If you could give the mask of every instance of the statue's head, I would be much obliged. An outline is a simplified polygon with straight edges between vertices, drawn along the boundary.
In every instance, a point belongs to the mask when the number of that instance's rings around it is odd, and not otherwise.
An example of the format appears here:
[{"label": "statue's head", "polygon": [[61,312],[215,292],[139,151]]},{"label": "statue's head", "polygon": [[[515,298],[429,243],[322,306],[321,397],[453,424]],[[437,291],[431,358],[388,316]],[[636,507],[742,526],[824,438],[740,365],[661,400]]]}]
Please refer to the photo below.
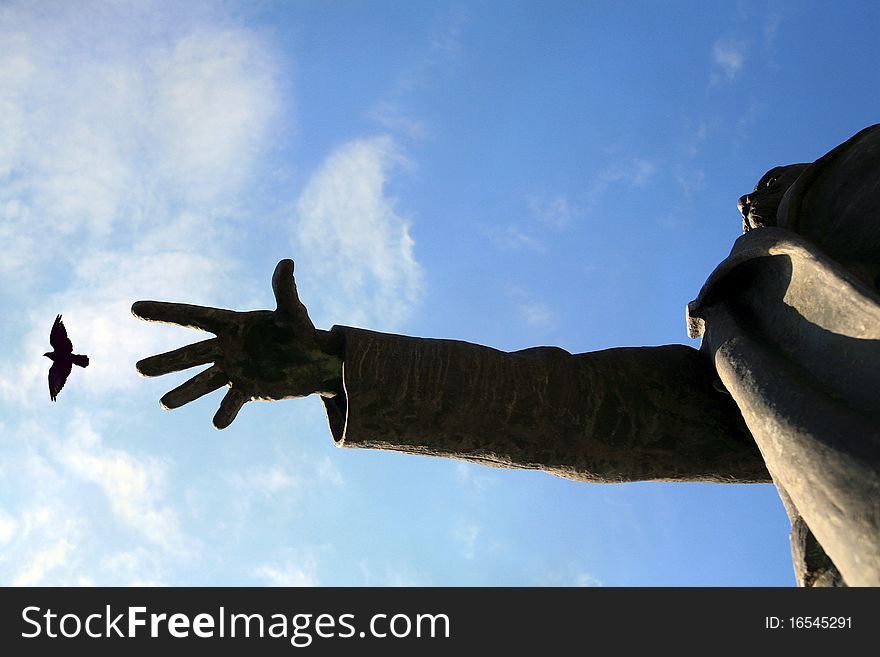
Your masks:
[{"label": "statue's head", "polygon": [[777,211],[785,193],[810,164],[801,163],[772,168],[759,180],[752,193],[739,197],[738,206],[743,218],[743,233],[758,227],[777,226]]}]

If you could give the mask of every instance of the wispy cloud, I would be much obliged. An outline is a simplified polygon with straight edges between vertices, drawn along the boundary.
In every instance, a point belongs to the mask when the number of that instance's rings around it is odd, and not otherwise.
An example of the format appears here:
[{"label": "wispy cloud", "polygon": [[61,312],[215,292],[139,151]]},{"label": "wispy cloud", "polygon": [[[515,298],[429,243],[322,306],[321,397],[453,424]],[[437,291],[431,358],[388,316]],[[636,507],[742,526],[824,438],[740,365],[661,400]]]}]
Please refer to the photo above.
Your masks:
[{"label": "wispy cloud", "polygon": [[596,587],[603,586],[602,581],[591,574],[583,572],[575,574],[573,585],[579,587]]},{"label": "wispy cloud", "polygon": [[589,202],[593,203],[613,185],[620,184],[632,187],[642,187],[649,183],[658,169],[652,161],[638,157],[630,159],[608,165],[599,172],[592,180],[587,189],[586,196]]},{"label": "wispy cloud", "polygon": [[[160,583],[164,570],[159,564],[184,562],[198,549],[171,499],[172,461],[107,439],[107,432],[130,426],[117,408],[138,393],[133,363],[139,358],[181,344],[181,331],[137,323],[128,311],[135,298],[154,298],[220,305],[235,304],[236,243],[217,220],[230,218],[257,177],[273,139],[281,98],[274,52],[261,34],[233,25],[207,2],[83,3],[8,2],[0,10],[0,237],[0,289],[10,321],[6,326],[7,355],[0,367],[0,403],[14,409],[0,433],[0,443],[13,465],[0,480],[4,511],[0,518],[0,578],[15,584]],[[54,416],[45,413],[48,332],[55,315],[62,312],[77,350],[90,356],[90,367],[73,373]],[[113,409],[88,417],[70,410],[82,396],[91,397],[89,407]]]},{"label": "wispy cloud", "polygon": [[582,209],[575,207],[565,196],[558,196],[548,199],[533,196],[528,199],[528,205],[532,214],[538,221],[555,229],[560,230],[570,225],[575,218],[582,214]]},{"label": "wispy cloud", "polygon": [[8,459],[16,463],[18,470],[3,477],[1,493],[15,501],[0,513],[0,582],[16,585],[86,585],[93,584],[142,585],[162,583],[163,573],[176,564],[190,563],[202,553],[199,542],[187,534],[173,496],[168,463],[163,459],[109,445],[105,435],[81,412],[74,412],[71,420],[60,430],[51,418],[25,421],[11,440],[4,436],[2,447]]},{"label": "wispy cloud", "polygon": [[316,559],[310,554],[301,559],[287,559],[283,561],[267,563],[256,567],[253,571],[254,576],[268,585],[278,587],[314,587],[319,585],[318,566]]},{"label": "wispy cloud", "polygon": [[398,71],[395,81],[378,102],[366,112],[366,118],[377,124],[382,131],[403,141],[410,140],[419,141],[433,136],[429,123],[415,114],[411,108],[425,103],[424,93],[430,95],[438,91],[437,80],[448,72],[450,66],[463,57],[462,36],[469,19],[469,12],[459,9],[442,12],[423,35],[422,48],[404,59],[402,69]]},{"label": "wispy cloud", "polygon": [[544,586],[581,587],[600,587],[604,585],[602,581],[583,567],[583,565],[575,562],[561,563],[556,563],[549,567],[547,572],[543,573],[537,585]]},{"label": "wispy cloud", "polygon": [[364,561],[359,561],[358,566],[361,573],[364,586],[381,587],[405,587],[430,586],[431,582],[425,579],[424,569],[413,569],[410,565],[397,562],[388,564],[378,568]]},{"label": "wispy cloud", "polygon": [[302,486],[301,479],[278,464],[252,468],[242,473],[235,472],[231,478],[232,483],[237,487],[262,493],[266,495],[273,495],[280,492],[287,494],[290,490]]},{"label": "wispy cloud", "polygon": [[712,58],[715,69],[712,79],[713,83],[717,83],[723,80],[730,82],[734,80],[743,69],[746,59],[746,47],[743,42],[731,39],[717,41],[713,44],[712,53]]},{"label": "wispy cloud", "polygon": [[330,458],[326,456],[320,459],[298,462],[296,466],[290,463],[274,463],[255,466],[242,470],[236,470],[228,475],[227,481],[236,490],[235,495],[238,500],[250,493],[256,492],[268,497],[283,495],[285,499],[290,499],[292,493],[316,484],[325,490],[327,485],[338,486],[344,485],[344,479],[340,471]]},{"label": "wispy cloud", "polygon": [[321,289],[324,295],[313,303],[313,318],[318,324],[345,323],[386,330],[400,327],[409,317],[421,298],[423,274],[414,252],[414,241],[410,234],[410,221],[398,212],[395,199],[387,195],[386,188],[390,172],[408,163],[394,140],[388,135],[350,141],[331,153],[307,184],[298,199],[292,227],[296,251],[298,281],[303,281],[300,289]]},{"label": "wispy cloud", "polygon": [[155,560],[146,549],[141,547],[131,551],[124,551],[111,554],[101,561],[100,568],[100,573],[107,581],[116,582],[123,582],[128,586],[144,587],[149,586],[163,586],[167,585],[160,574]]},{"label": "wispy cloud", "polygon": [[776,41],[782,21],[781,15],[777,14],[770,14],[763,22],[761,31],[763,37],[764,47],[769,50],[774,49]]},{"label": "wispy cloud", "polygon": [[335,486],[344,486],[345,479],[333,460],[326,456],[316,462],[315,469],[317,480],[323,485],[329,484]]},{"label": "wispy cloud", "polygon": [[691,200],[696,192],[700,191],[704,186],[706,175],[705,171],[701,169],[691,169],[685,172],[676,172],[675,179],[679,186],[685,199]]},{"label": "wispy cloud", "polygon": [[462,42],[463,35],[470,19],[467,11],[455,10],[439,17],[436,23],[429,28],[426,45],[421,54],[409,61],[399,75],[389,97],[400,98],[415,91],[423,91],[435,88],[440,74],[452,64],[460,60],[464,53]]},{"label": "wispy cloud", "polygon": [[[520,221],[502,225],[482,226],[481,231],[497,248],[507,251],[529,251],[539,254],[546,254],[550,248],[549,243],[553,233],[558,233],[564,230],[576,219],[584,215],[584,209],[570,201],[567,197],[560,195],[548,198],[532,194],[525,199],[525,208],[532,221]],[[593,190],[597,196],[613,181],[604,182],[604,188]]]},{"label": "wispy cloud", "polygon": [[454,539],[460,544],[462,551],[462,556],[468,560],[473,560],[476,556],[476,551],[479,539],[483,529],[477,523],[466,523],[457,527],[454,532]]},{"label": "wispy cloud", "polygon": [[0,546],[1,546],[9,542],[15,534],[17,527],[17,523],[14,517],[0,508]]},{"label": "wispy cloud", "polygon": [[11,586],[26,586],[39,584],[45,581],[46,577],[55,570],[65,565],[73,548],[72,544],[67,539],[60,539],[44,547],[40,548],[30,556],[12,580]]},{"label": "wispy cloud", "polygon": [[510,224],[505,226],[486,226],[482,228],[483,234],[499,249],[510,251],[526,250],[541,254],[546,253],[548,248],[542,239],[532,234],[533,230],[524,228],[516,224]]},{"label": "wispy cloud", "polygon": [[[280,98],[272,56],[258,36],[246,30],[161,19],[169,3],[128,4],[126,11],[105,3],[80,3],[78,12],[61,5],[58,12],[42,12],[37,4],[13,3],[0,12],[0,125],[9,126],[0,139],[0,238],[5,243],[0,259],[0,291],[29,303],[26,311],[18,313],[13,339],[21,339],[20,360],[8,359],[0,367],[0,394],[19,403],[34,398],[36,387],[45,388],[45,363],[35,363],[34,355],[44,353],[50,322],[58,312],[64,313],[75,344],[91,357],[90,369],[77,373],[80,387],[99,394],[133,386],[132,363],[157,345],[160,333],[134,322],[127,308],[138,297],[210,302],[214,289],[230,290],[231,243],[215,226],[255,174],[261,153],[269,147],[270,128],[276,115]],[[141,21],[150,38],[132,32],[131,26]]]},{"label": "wispy cloud", "polygon": [[442,22],[435,26],[430,38],[430,44],[432,52],[448,56],[456,56],[460,54],[462,49],[461,41],[464,29],[470,20],[469,14],[460,8],[444,18]]},{"label": "wispy cloud", "polygon": [[[35,585],[77,585],[86,574],[82,562],[82,551],[88,524],[57,467],[33,449],[32,436],[16,436],[27,445],[22,454],[14,452],[9,444],[2,445],[9,458],[14,458],[17,468],[4,482],[7,487],[20,487],[23,481],[30,485],[20,489],[13,506],[4,514],[6,535],[0,562],[0,582],[6,585],[22,586]],[[36,425],[29,429],[40,430]]]},{"label": "wispy cloud", "polygon": [[555,325],[556,319],[555,314],[546,303],[535,297],[533,293],[521,286],[513,285],[507,285],[507,296],[514,301],[519,316],[529,327],[537,329],[548,329]]},{"label": "wispy cloud", "polygon": [[58,459],[72,475],[96,485],[101,490],[112,513],[119,521],[141,535],[146,540],[168,551],[180,554],[193,549],[192,541],[185,537],[176,510],[164,500],[167,483],[166,465],[156,457],[136,456],[125,450],[105,446],[100,434],[93,429],[87,417],[81,413],[76,413],[68,428],[67,440],[54,449]]},{"label": "wispy cloud", "polygon": [[456,478],[462,485],[466,486],[470,493],[481,494],[487,490],[497,482],[495,473],[487,473],[488,468],[479,466],[466,462],[457,462],[455,470]]},{"label": "wispy cloud", "polygon": [[366,116],[377,123],[380,127],[389,132],[401,134],[408,138],[417,140],[424,139],[428,133],[427,124],[422,120],[415,118],[404,111],[400,103],[386,101],[379,102]]},{"label": "wispy cloud", "polygon": [[[279,95],[271,58],[257,37],[245,30],[176,26],[139,47],[121,42],[116,28],[139,21],[136,16],[111,16],[112,24],[89,20],[87,12],[61,12],[70,23],[56,22],[29,5],[13,5],[0,15],[0,70],[11,71],[4,76],[0,123],[8,127],[0,151],[0,213],[5,235],[15,236],[0,258],[0,268],[8,274],[41,271],[39,265],[76,260],[84,254],[76,246],[88,243],[90,248],[131,244],[175,219],[185,205],[197,204],[201,212],[217,211],[232,201],[253,172],[257,156],[270,143],[268,127],[277,110]],[[105,61],[93,53],[108,50],[117,56]],[[149,7],[128,6],[137,13],[148,14]],[[79,39],[93,42],[94,48],[81,49]]]},{"label": "wispy cloud", "polygon": [[526,323],[533,327],[546,328],[552,325],[554,321],[554,314],[545,303],[535,301],[520,303],[520,313]]}]

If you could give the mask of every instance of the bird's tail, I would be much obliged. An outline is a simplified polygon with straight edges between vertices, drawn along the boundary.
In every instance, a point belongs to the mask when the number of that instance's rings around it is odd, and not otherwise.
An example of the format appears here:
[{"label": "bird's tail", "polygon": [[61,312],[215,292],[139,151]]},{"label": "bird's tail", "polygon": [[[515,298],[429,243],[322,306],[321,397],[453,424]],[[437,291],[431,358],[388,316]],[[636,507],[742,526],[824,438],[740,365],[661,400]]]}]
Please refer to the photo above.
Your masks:
[{"label": "bird's tail", "polygon": [[74,364],[84,368],[89,365],[89,358],[85,355],[81,355],[75,354],[71,356],[73,364]]}]

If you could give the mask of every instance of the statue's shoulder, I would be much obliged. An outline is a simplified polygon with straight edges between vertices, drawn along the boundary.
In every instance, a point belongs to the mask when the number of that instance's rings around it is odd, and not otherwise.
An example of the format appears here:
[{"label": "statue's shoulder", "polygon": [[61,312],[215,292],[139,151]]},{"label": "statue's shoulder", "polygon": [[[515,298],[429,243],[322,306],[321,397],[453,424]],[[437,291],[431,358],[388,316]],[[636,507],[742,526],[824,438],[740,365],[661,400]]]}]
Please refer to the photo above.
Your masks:
[{"label": "statue's shoulder", "polygon": [[867,283],[876,285],[880,271],[880,124],[874,124],[862,130],[808,166],[785,194],[780,204],[777,217],[779,226],[802,235]]}]

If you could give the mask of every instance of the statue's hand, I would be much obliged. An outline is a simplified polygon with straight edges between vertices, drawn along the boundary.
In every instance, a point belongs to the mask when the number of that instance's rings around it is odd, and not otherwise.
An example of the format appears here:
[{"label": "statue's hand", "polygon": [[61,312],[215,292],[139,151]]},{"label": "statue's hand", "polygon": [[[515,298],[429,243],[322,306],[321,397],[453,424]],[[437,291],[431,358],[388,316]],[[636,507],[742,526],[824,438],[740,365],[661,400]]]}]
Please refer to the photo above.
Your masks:
[{"label": "statue's hand", "polygon": [[288,259],[279,262],[273,274],[272,283],[277,305],[276,311],[240,312],[201,306],[153,301],[138,301],[133,304],[132,313],[140,319],[181,325],[213,332],[217,337],[143,359],[135,365],[142,376],[153,377],[212,362],[212,366],[163,396],[160,402],[165,409],[176,408],[224,386],[230,387],[213,419],[214,426],[221,430],[230,425],[245,402],[252,400],[275,400],[306,396],[313,393],[332,396],[341,389],[341,355],[328,332],[316,330],[297,294],[293,274],[294,262]]}]

